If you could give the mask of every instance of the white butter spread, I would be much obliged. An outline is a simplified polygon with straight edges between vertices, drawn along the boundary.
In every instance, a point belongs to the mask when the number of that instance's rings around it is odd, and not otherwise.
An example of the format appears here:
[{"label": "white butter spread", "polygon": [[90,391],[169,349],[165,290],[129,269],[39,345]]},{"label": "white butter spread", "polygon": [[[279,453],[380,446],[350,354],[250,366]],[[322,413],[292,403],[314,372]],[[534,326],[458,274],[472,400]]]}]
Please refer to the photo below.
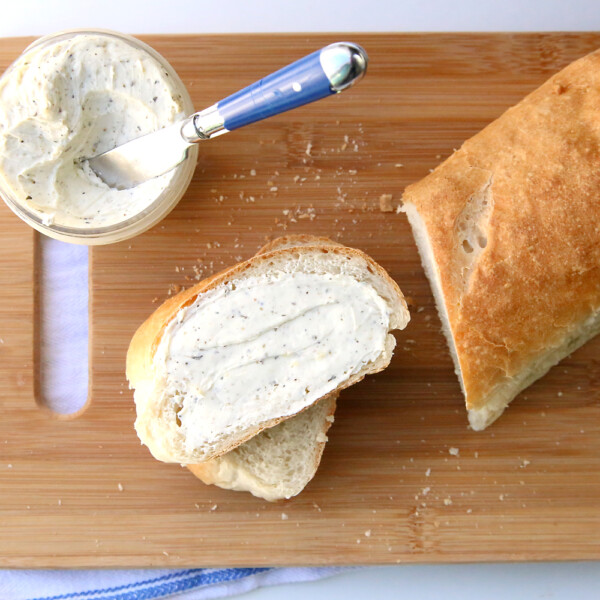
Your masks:
[{"label": "white butter spread", "polygon": [[129,190],[116,190],[108,187],[79,159],[93,156],[135,138],[166,126],[183,117],[182,99],[176,88],[176,84],[157,60],[145,51],[117,38],[96,34],[81,34],[31,49],[18,59],[0,81],[0,177],[4,186],[18,201],[48,224],[80,228],[94,228],[110,226],[131,218],[145,209],[160,196],[173,176],[173,171]]},{"label": "white butter spread", "polygon": [[391,314],[387,304],[370,285],[343,274],[280,273],[279,275],[255,277],[221,286],[199,296],[193,304],[181,310],[166,328],[155,357],[155,367],[166,381],[166,393],[175,398],[181,407],[178,415],[188,451],[198,448],[226,432],[247,424],[295,414],[332,390],[380,356],[384,349]]}]

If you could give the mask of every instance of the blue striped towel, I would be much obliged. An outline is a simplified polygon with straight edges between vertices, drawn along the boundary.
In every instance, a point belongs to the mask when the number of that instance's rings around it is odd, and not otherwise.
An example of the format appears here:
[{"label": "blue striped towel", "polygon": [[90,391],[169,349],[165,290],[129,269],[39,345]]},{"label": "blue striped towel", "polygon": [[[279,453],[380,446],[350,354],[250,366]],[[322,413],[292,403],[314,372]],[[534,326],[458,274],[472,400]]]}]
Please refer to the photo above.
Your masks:
[{"label": "blue striped towel", "polygon": [[133,570],[0,570],[0,599],[5,600],[158,600],[168,598],[174,600],[204,600],[241,594],[263,586],[294,582],[311,581],[335,574],[344,568],[237,568],[233,569],[193,569],[177,570],[169,569]]}]

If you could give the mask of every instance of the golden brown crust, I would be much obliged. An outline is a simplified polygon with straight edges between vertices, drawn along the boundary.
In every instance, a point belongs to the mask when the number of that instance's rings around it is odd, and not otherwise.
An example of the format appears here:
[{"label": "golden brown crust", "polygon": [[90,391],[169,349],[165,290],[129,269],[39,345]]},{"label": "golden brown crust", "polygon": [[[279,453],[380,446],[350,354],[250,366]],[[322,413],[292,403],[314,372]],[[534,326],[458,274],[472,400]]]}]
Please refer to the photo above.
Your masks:
[{"label": "golden brown crust", "polygon": [[340,247],[344,245],[323,236],[316,236],[305,234],[292,234],[290,235],[282,236],[268,243],[259,250],[256,254],[257,255],[263,254],[278,249],[288,247],[313,245],[326,246],[336,246]]},{"label": "golden brown crust", "polygon": [[[600,50],[569,65],[470,140],[426,178],[406,188],[403,201],[414,205],[425,224],[437,266],[463,379],[468,409],[482,409],[495,388],[533,368],[534,361],[560,344],[600,307]],[[483,193],[490,204],[483,228],[482,250],[468,271],[461,227],[470,199],[476,198]]]}]

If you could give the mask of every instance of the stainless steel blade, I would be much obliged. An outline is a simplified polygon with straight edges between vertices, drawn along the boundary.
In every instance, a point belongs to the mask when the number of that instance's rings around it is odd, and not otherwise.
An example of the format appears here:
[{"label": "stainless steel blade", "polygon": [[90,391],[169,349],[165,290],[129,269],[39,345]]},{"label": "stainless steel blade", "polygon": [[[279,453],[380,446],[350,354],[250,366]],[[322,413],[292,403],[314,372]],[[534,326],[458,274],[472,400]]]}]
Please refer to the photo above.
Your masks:
[{"label": "stainless steel blade", "polygon": [[183,138],[181,133],[182,121],[155,132],[139,137],[102,154],[86,160],[93,172],[109,186],[118,189],[129,189],[146,181],[170,171],[178,165],[186,158],[188,149],[191,144]]}]

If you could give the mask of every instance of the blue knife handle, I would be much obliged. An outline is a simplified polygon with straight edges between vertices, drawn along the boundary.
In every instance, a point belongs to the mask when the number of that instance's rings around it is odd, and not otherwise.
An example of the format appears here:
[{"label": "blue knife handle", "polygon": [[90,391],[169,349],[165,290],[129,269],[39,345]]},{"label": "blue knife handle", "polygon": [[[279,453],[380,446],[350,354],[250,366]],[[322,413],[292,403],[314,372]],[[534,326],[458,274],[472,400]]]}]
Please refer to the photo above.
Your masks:
[{"label": "blue knife handle", "polygon": [[227,132],[342,91],[353,85],[365,74],[368,63],[368,56],[362,47],[351,42],[339,42],[329,45],[287,66],[198,113],[193,114],[182,122],[180,133],[188,144],[212,138]]},{"label": "blue knife handle", "polygon": [[224,120],[224,128],[230,131],[255,122],[301,106],[336,93],[331,87],[331,83],[321,66],[319,50],[291,64],[239,91],[219,102],[217,107]]}]

